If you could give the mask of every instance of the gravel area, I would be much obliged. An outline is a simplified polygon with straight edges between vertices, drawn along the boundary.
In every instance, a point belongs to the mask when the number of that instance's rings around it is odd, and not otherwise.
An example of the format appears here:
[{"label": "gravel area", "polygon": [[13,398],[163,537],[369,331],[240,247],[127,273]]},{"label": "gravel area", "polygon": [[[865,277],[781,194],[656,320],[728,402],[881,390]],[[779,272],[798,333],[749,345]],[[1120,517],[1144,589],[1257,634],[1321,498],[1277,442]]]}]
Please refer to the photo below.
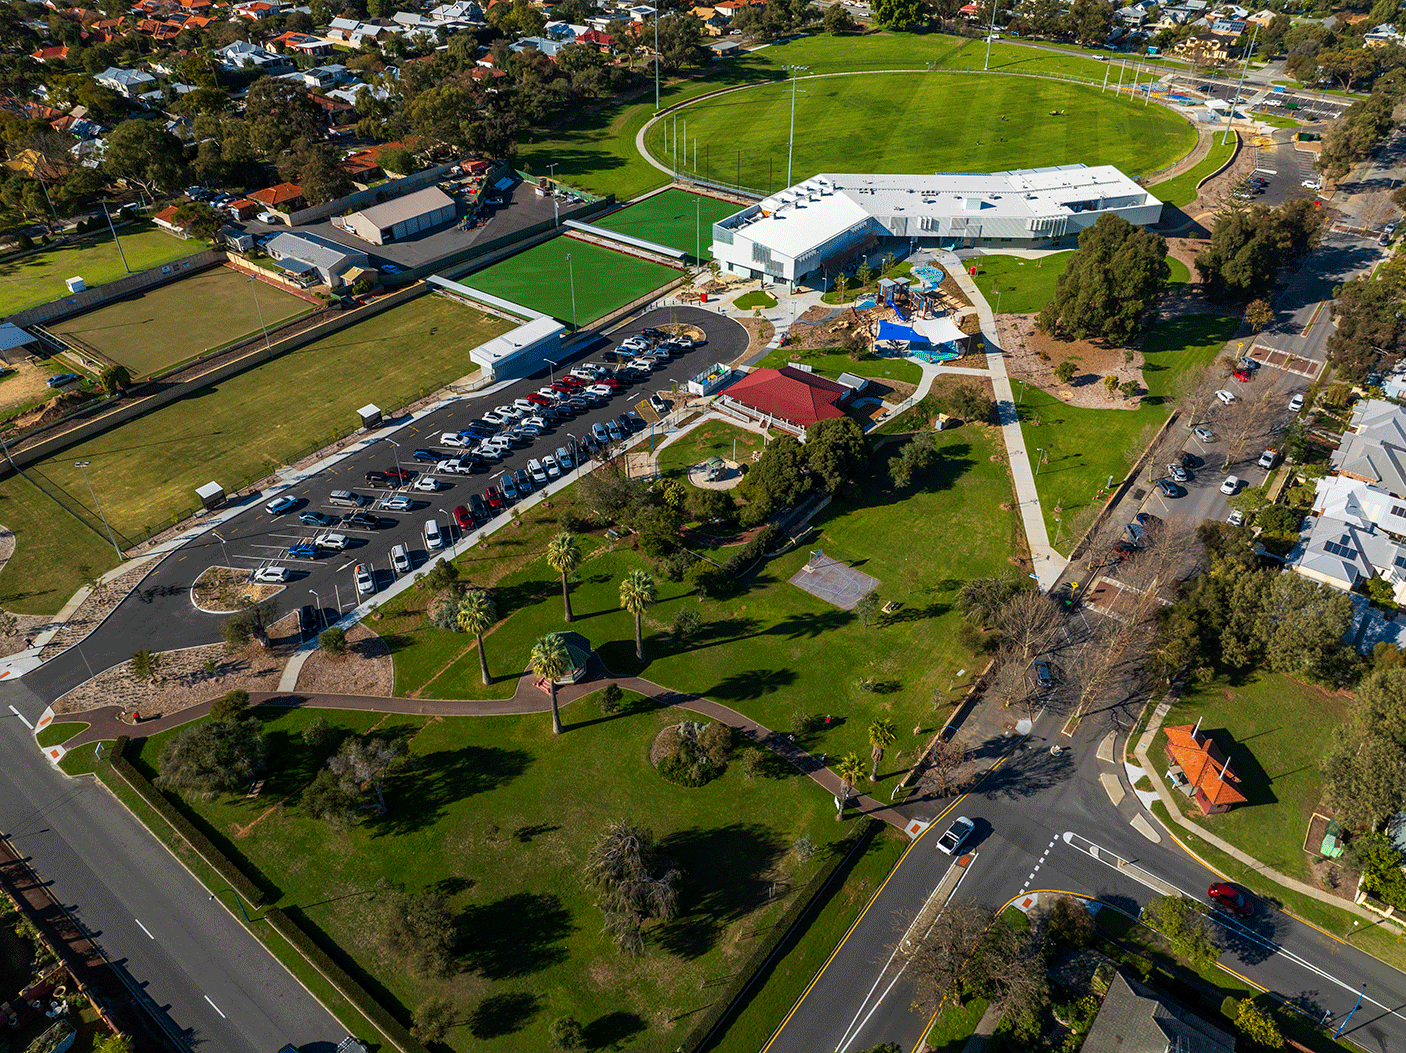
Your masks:
[{"label": "gravel area", "polygon": [[299,673],[296,688],[301,693],[353,694],[383,697],[392,695],[394,683],[393,664],[389,648],[382,638],[363,622],[347,631],[348,653],[339,657],[329,656],[319,650],[309,656]]},{"label": "gravel area", "polygon": [[297,612],[271,627],[269,648],[252,643],[231,655],[221,643],[163,654],[157,680],[146,683],[136,681],[129,672],[129,663],[124,662],[110,668],[63,696],[55,705],[56,714],[77,713],[109,706],[119,701],[125,709],[135,709],[146,719],[179,711],[239,688],[248,691],[276,691],[283,669],[299,643]]},{"label": "gravel area", "polygon": [[147,561],[130,567],[101,585],[82,601],[79,607],[40,652],[41,661],[47,661],[86,637],[116,608],[132,589],[154,566],[154,562]]},{"label": "gravel area", "polygon": [[206,569],[195,582],[194,591],[196,605],[203,610],[216,613],[232,613],[240,609],[241,600],[258,603],[283,591],[286,586],[280,584],[251,582],[248,568],[212,567]]}]

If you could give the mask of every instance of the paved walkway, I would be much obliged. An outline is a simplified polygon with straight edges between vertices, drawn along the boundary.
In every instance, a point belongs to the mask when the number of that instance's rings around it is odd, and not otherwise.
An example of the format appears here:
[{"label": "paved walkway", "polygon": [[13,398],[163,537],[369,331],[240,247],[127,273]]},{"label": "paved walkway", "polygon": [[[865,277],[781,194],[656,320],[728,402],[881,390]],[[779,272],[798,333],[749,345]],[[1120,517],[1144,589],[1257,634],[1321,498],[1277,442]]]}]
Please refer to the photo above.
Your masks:
[{"label": "paved walkway", "polygon": [[[640,694],[663,706],[678,706],[733,726],[751,741],[776,753],[834,796],[840,793],[840,780],[828,766],[796,744],[791,736],[770,730],[745,715],[702,696],[670,690],[645,679],[611,674],[596,656],[592,660],[591,676],[585,681],[558,689],[558,703],[563,707],[614,682],[624,690]],[[379,696],[290,693],[250,693],[251,705],[304,707],[447,716],[486,716],[549,713],[551,705],[547,694],[539,689],[530,673],[522,673],[514,694],[510,699],[469,701],[400,698]],[[135,727],[120,717],[121,709],[116,706],[65,716],[64,720],[88,720],[91,726],[63,744],[67,750],[92,742],[113,739],[120,735],[148,736],[191,722],[209,714],[210,701],[170,715],[144,721]],[[903,830],[910,817],[865,795],[851,793],[849,814],[869,815]],[[568,735],[572,725],[563,720]]]}]

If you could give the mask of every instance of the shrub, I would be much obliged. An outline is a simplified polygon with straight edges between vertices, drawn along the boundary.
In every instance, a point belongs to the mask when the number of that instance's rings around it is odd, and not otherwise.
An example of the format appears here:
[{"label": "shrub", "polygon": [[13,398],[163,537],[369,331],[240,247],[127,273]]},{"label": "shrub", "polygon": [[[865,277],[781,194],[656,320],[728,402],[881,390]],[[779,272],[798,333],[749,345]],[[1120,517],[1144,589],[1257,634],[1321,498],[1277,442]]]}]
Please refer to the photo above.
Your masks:
[{"label": "shrub", "polygon": [[601,695],[600,706],[603,715],[609,717],[619,712],[623,696],[623,692],[619,685],[612,682],[604,688]]},{"label": "shrub", "polygon": [[570,1051],[581,1048],[583,1039],[581,1024],[573,1017],[567,1016],[555,1020],[550,1027],[550,1036],[553,1043],[558,1049]]},{"label": "shrub", "polygon": [[682,581],[689,569],[699,562],[698,558],[685,549],[678,549],[672,553],[660,563],[660,574],[670,581]]},{"label": "shrub", "polygon": [[445,594],[436,597],[431,606],[431,622],[437,628],[448,631],[455,632],[461,631],[458,620],[458,604],[454,597]]},{"label": "shrub", "polygon": [[239,689],[230,691],[212,703],[209,715],[213,719],[218,721],[237,720],[243,716],[249,705],[249,692]]},{"label": "shrub", "polygon": [[765,773],[766,769],[766,754],[762,749],[755,747],[749,747],[742,752],[741,757],[743,774],[750,778],[754,778]]},{"label": "shrub", "polygon": [[823,726],[824,718],[818,714],[801,712],[799,711],[793,715],[790,725],[792,733],[799,738],[803,738],[815,733]]},{"label": "shrub", "polygon": [[731,749],[732,727],[718,722],[703,724],[696,721],[684,721],[678,725],[665,728],[656,736],[651,752],[657,771],[661,777],[676,784],[688,787],[702,786],[724,772]]},{"label": "shrub", "polygon": [[347,649],[346,635],[343,629],[334,626],[323,631],[319,636],[318,640],[320,649],[328,655],[337,656],[344,654]]},{"label": "shrub", "polygon": [[1054,370],[1054,374],[1057,380],[1061,383],[1069,383],[1077,370],[1077,366],[1072,360],[1064,360],[1057,365]]},{"label": "shrub", "polygon": [[331,746],[336,737],[336,732],[327,720],[323,716],[318,716],[303,729],[301,736],[303,743],[311,749],[321,752]]},{"label": "shrub", "polygon": [[697,635],[702,625],[702,618],[694,608],[683,608],[676,613],[672,623],[672,634],[675,641],[682,643]]},{"label": "shrub", "polygon": [[442,997],[433,997],[417,1007],[413,1014],[411,1032],[412,1036],[420,1042],[431,1043],[442,1042],[446,1036],[455,1019],[455,1010],[452,1001]]},{"label": "shrub", "polygon": [[685,577],[688,584],[694,588],[701,598],[714,598],[728,595],[735,587],[733,580],[727,573],[704,560],[699,560],[690,568]]}]

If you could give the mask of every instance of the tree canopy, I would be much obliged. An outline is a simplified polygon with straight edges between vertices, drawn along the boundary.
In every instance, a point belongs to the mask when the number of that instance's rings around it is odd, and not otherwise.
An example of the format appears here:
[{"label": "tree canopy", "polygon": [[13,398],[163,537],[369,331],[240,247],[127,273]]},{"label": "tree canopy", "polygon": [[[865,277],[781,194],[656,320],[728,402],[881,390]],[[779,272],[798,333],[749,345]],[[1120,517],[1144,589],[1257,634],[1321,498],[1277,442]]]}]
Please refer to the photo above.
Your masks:
[{"label": "tree canopy", "polygon": [[1194,260],[1210,297],[1214,299],[1241,298],[1262,295],[1268,291],[1280,269],[1287,263],[1308,253],[1317,242],[1324,220],[1323,212],[1310,199],[1297,199],[1275,208],[1259,205],[1224,210],[1217,216],[1208,245]]},{"label": "tree canopy", "polygon": [[1057,280],[1055,294],[1038,316],[1037,324],[1041,331],[1065,339],[1100,337],[1118,345],[1128,343],[1138,334],[1166,287],[1170,272],[1165,239],[1108,212],[1079,234],[1079,247]]},{"label": "tree canopy", "polygon": [[834,493],[847,481],[855,479],[867,463],[868,445],[862,430],[855,420],[847,416],[816,422],[808,431],[805,449],[808,467],[827,492]]},{"label": "tree canopy", "polygon": [[623,952],[638,953],[643,950],[643,924],[650,920],[669,920],[678,910],[677,886],[683,874],[660,856],[651,831],[624,820],[611,822],[593,847],[585,868],[586,881],[597,893],[599,906],[605,917],[605,929]]},{"label": "tree canopy", "polygon": [[214,720],[197,723],[182,730],[165,744],[158,758],[159,784],[177,789],[208,793],[244,791],[264,765],[267,747],[257,719]]}]

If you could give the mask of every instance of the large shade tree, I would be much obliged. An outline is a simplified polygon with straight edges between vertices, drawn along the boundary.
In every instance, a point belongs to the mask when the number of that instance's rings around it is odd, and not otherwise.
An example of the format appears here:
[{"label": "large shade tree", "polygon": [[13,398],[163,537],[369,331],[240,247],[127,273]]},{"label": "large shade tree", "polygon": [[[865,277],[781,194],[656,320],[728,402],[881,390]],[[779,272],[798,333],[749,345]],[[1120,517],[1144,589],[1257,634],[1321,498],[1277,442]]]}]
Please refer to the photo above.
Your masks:
[{"label": "large shade tree", "polygon": [[622,820],[611,823],[592,849],[585,870],[586,879],[598,896],[598,903],[605,917],[605,929],[622,950],[638,954],[643,948],[643,924],[650,920],[669,920],[678,910],[677,886],[681,878],[681,872],[661,857],[650,830]]},{"label": "large shade tree", "polygon": [[1166,287],[1170,275],[1165,239],[1112,213],[1105,213],[1092,225],[1079,233],[1079,246],[1056,283],[1055,294],[1038,316],[1037,325],[1041,331],[1065,340],[1099,337],[1116,344],[1129,343],[1140,331]]}]

